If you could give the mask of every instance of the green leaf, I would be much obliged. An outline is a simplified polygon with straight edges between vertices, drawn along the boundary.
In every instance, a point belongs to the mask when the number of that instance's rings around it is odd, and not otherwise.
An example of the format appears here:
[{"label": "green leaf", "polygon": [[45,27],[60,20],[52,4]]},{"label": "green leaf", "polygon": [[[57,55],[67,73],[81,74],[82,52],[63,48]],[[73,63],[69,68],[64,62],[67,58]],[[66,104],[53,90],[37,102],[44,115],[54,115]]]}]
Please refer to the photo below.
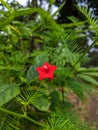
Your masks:
[{"label": "green leaf", "polygon": [[36,66],[37,67],[35,64],[31,66],[30,67],[27,72],[26,79],[27,81],[31,81],[38,76],[38,74],[36,70]]},{"label": "green leaf", "polygon": [[75,124],[70,122],[70,120],[65,118],[65,117],[60,114],[56,113],[52,113],[50,117],[48,118],[48,122],[45,123],[45,127],[46,125],[45,129],[42,130],[79,130]]},{"label": "green leaf", "polygon": [[34,65],[30,66],[29,70],[27,72],[26,79],[27,81],[31,81],[38,76],[38,72],[36,70],[37,67],[42,65],[44,62],[48,61],[48,57],[46,55],[42,55],[42,54],[38,56],[37,56],[34,61],[36,63]]},{"label": "green leaf", "polygon": [[[70,88],[71,88],[72,91],[79,97],[81,100],[84,101],[85,97],[84,97],[84,92],[85,90],[83,89],[82,84],[79,83],[79,82],[76,81],[74,78],[67,78],[66,83],[67,86]],[[84,90],[84,91],[83,91]]]},{"label": "green leaf", "polygon": [[98,45],[98,39],[95,44]]},{"label": "green leaf", "polygon": [[10,11],[11,11],[11,9],[8,3],[3,0],[0,0],[3,5]]},{"label": "green leaf", "polygon": [[98,67],[93,67],[95,68],[80,68],[78,69],[78,73],[87,73],[94,72],[98,72]]},{"label": "green leaf", "polygon": [[80,12],[81,10],[81,12],[87,19],[87,21],[90,25],[90,30],[91,28],[94,32],[95,30],[96,35],[98,35],[98,19],[92,15],[91,11],[88,11],[88,8],[82,7],[77,6],[77,8]]},{"label": "green leaf", "polygon": [[0,123],[3,122],[2,126],[1,124],[0,126],[0,130],[14,130],[12,129],[16,130],[19,130],[19,126],[18,125],[17,120],[14,119],[16,118],[9,116],[8,117],[4,115],[4,114],[3,112],[3,116],[1,120],[2,120]]},{"label": "green leaf", "polygon": [[7,84],[0,86],[0,106],[1,106],[8,102],[12,99],[17,95],[19,94],[20,90],[19,89],[19,85],[15,84]]},{"label": "green leaf", "polygon": [[91,76],[80,74],[78,74],[79,77],[85,81],[94,85],[98,86],[98,82],[93,78]]},{"label": "green leaf", "polygon": [[17,71],[18,72],[22,70],[23,69],[19,67],[9,66],[1,66],[0,64],[0,71],[7,70]]},{"label": "green leaf", "polygon": [[[4,12],[6,16],[7,14],[7,17],[0,22],[0,28],[2,28],[3,27],[4,29],[4,25],[5,26],[9,24],[13,21],[15,17],[19,17],[27,15],[32,14],[38,10],[35,8],[24,8],[26,9],[22,8],[21,9],[13,10],[9,12],[9,11]],[[4,4],[6,3],[5,1]],[[8,6],[6,7],[9,8]],[[3,1],[4,0],[2,0],[2,1]],[[10,10],[11,9],[9,9],[9,10]],[[39,8],[39,10],[40,10],[40,9]]]},{"label": "green leaf", "polygon": [[12,22],[14,18],[13,14],[11,13],[12,14],[7,14],[8,16],[4,19],[1,20],[0,24],[0,28],[4,28],[4,27]]},{"label": "green leaf", "polygon": [[85,75],[89,75],[94,77],[98,77],[98,72],[91,72],[85,73],[86,72],[82,73]]},{"label": "green leaf", "polygon": [[41,54],[35,58],[35,62],[37,66],[41,66],[43,63],[48,61],[48,57],[47,54]]},{"label": "green leaf", "polygon": [[48,111],[49,109],[50,104],[51,104],[47,97],[46,96],[42,96],[37,98],[35,98],[37,99],[32,101],[34,102],[31,102],[36,108],[42,111]]},{"label": "green leaf", "polygon": [[49,0],[49,1],[51,5],[54,4],[55,0]]},{"label": "green leaf", "polygon": [[37,11],[37,9],[35,8],[20,8],[22,9],[18,9],[13,12],[14,16],[17,17],[18,17],[31,14]]},{"label": "green leaf", "polygon": [[63,68],[59,67],[59,69],[58,67],[55,73],[59,76],[64,78],[65,77],[72,77],[73,76],[73,72],[69,69],[71,68],[65,67],[67,68]]}]

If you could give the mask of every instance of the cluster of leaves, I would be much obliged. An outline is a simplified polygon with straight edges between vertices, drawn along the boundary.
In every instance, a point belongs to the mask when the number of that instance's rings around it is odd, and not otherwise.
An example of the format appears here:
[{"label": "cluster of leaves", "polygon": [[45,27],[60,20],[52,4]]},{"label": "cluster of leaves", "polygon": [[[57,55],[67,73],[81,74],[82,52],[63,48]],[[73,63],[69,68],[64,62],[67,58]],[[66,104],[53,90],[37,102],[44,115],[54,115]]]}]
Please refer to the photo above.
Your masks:
[{"label": "cluster of leaves", "polygon": [[[84,22],[79,21],[72,17],[70,17],[73,23],[69,24],[59,24],[53,19],[60,9],[53,14],[52,15],[48,12],[41,8],[21,8],[15,10],[8,5],[5,1],[1,0],[2,5],[7,9],[5,10],[0,10],[0,130],[29,130],[33,129],[54,130],[80,130],[89,129],[84,126],[79,126],[75,120],[77,118],[71,115],[72,104],[66,99],[66,91],[68,90],[73,91],[83,102],[85,94],[91,90],[93,86],[98,87],[97,77],[98,79],[98,68],[83,68],[81,63],[83,59],[91,47],[96,43],[97,35],[94,39],[93,44],[83,51],[76,41],[80,38],[84,37],[84,30],[80,30],[84,24]],[[38,81],[38,74],[35,67],[41,66],[46,61],[54,65],[59,66],[55,73],[55,77],[53,80],[49,81],[46,79],[42,81]],[[97,20],[92,18],[89,14],[86,9],[79,9],[87,18],[87,22],[93,27],[95,34],[97,34]],[[32,19],[28,19],[32,16]],[[59,90],[62,89],[62,91]]]}]

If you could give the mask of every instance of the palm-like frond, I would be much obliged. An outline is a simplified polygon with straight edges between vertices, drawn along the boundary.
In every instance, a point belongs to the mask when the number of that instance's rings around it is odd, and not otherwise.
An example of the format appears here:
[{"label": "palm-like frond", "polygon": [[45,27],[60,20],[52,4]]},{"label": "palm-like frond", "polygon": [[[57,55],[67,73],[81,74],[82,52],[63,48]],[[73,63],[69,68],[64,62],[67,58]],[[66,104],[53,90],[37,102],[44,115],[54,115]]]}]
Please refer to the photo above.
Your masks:
[{"label": "palm-like frond", "polygon": [[78,128],[76,128],[74,124],[71,123],[69,119],[65,119],[64,117],[60,115],[56,115],[56,113],[53,113],[51,117],[49,118],[47,123],[45,124],[46,128],[42,130],[78,130]]},{"label": "palm-like frond", "polygon": [[[54,63],[55,61],[58,66],[63,66],[64,67],[66,63],[72,64],[70,65],[72,66],[76,63],[77,59],[81,56],[80,55],[83,51],[82,47],[77,43],[75,39],[73,40],[72,41],[73,37],[72,39],[73,35],[71,34],[63,34],[63,36],[61,36],[61,40],[58,44],[59,47],[55,49],[54,53],[56,54],[52,55],[55,57],[53,57]],[[76,65],[79,66],[79,64]]]},{"label": "palm-like frond", "polygon": [[78,78],[67,78],[66,82],[65,83],[65,87],[67,87],[71,89],[83,102],[85,98],[85,94],[92,92],[90,91],[94,89],[92,87],[89,83],[88,85],[87,82],[83,82],[82,80],[79,80],[79,76]]},{"label": "palm-like frond", "polygon": [[93,15],[95,14],[89,11],[88,10],[88,9],[84,7],[85,8],[81,7],[77,7],[80,12],[82,12],[83,15],[87,18],[87,22],[90,24],[91,28],[91,29],[95,31],[96,35],[98,35],[98,19]]},{"label": "palm-like frond", "polygon": [[71,52],[77,53],[76,52],[80,53],[82,51],[82,47],[77,43],[76,39],[73,35],[73,33],[69,34],[66,34],[66,33],[62,35],[61,38],[62,45],[64,48],[68,48]]},{"label": "palm-like frond", "polygon": [[20,94],[16,97],[19,102],[25,106],[29,105],[30,103],[31,105],[31,101],[33,103],[37,98],[43,95],[43,94],[40,90],[40,88],[37,89],[37,91],[30,90],[30,87],[26,88],[24,88],[21,94]]},{"label": "palm-like frond", "polygon": [[78,97],[82,100],[84,100],[84,95],[82,86],[76,81],[75,80],[74,78],[68,78],[66,82],[66,86],[68,86]]},{"label": "palm-like frond", "polygon": [[2,117],[2,119],[0,123],[0,130],[19,130],[19,127],[18,124],[19,126],[18,122],[19,124],[18,120],[13,117],[9,116],[6,116]]}]

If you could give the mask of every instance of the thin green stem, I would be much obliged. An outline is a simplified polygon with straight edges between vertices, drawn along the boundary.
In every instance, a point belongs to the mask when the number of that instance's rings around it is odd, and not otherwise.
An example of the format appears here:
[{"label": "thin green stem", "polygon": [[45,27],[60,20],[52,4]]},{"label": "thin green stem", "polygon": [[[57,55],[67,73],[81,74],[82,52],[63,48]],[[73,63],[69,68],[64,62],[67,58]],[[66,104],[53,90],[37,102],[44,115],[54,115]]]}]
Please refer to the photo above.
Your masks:
[{"label": "thin green stem", "polygon": [[64,89],[62,85],[62,102],[64,105]]},{"label": "thin green stem", "polygon": [[24,48],[21,37],[20,38],[20,47],[22,48],[20,48],[23,53],[24,53]]},{"label": "thin green stem", "polygon": [[54,17],[62,8],[65,4],[66,2],[66,0],[65,0],[58,9],[57,11],[52,14],[52,17]]},{"label": "thin green stem", "polygon": [[16,113],[8,110],[0,107],[0,111],[4,112],[17,117],[26,119],[30,121],[39,126],[44,127],[45,127],[43,124],[36,121],[29,117],[22,114]]},{"label": "thin green stem", "polygon": [[10,69],[10,65],[8,59],[2,50],[2,57],[4,60],[8,68],[9,67]]}]

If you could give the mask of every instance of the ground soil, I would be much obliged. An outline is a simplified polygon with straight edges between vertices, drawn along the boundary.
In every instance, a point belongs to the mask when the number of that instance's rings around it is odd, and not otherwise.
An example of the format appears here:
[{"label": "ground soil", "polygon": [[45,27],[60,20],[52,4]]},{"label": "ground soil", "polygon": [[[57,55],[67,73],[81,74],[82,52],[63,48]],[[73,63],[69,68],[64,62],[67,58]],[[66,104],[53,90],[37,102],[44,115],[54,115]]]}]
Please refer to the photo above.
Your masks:
[{"label": "ground soil", "polygon": [[98,130],[98,93],[97,91],[93,91],[95,92],[92,92],[92,94],[88,96],[87,94],[85,101],[86,102],[82,102],[74,93],[70,93],[67,98],[68,98],[69,101],[74,104],[74,108],[79,116],[81,117],[81,120],[83,120],[87,122],[88,122],[88,123],[93,130],[97,128]]}]

